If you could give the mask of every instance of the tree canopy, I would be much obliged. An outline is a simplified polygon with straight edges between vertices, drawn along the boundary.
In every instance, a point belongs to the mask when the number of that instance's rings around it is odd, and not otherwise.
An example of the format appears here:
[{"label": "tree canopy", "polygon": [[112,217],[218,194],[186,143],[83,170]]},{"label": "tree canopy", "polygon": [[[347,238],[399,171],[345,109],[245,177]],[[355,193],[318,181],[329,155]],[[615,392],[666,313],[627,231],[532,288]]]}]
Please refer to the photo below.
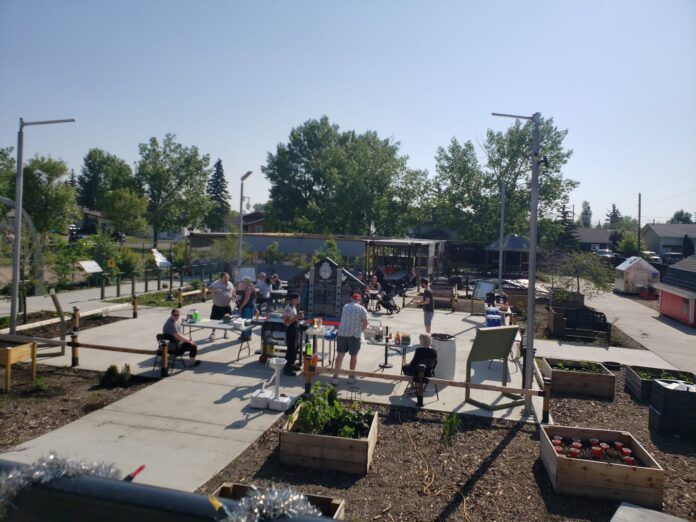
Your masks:
[{"label": "tree canopy", "polygon": [[589,201],[582,201],[582,208],[579,219],[579,225],[584,228],[592,228],[592,212]]},{"label": "tree canopy", "polygon": [[130,189],[124,188],[119,188],[108,193],[105,197],[102,206],[102,211],[105,217],[111,221],[111,229],[130,234],[141,232],[145,230],[147,226],[145,218],[147,207],[147,199]]},{"label": "tree canopy", "polygon": [[229,195],[227,182],[225,178],[222,162],[219,158],[214,165],[213,172],[208,181],[206,192],[211,204],[210,210],[205,217],[205,224],[210,230],[214,232],[222,230],[225,224],[226,219],[230,213]]},{"label": "tree canopy", "polygon": [[694,223],[693,218],[691,213],[687,212],[682,209],[675,212],[672,218],[668,222],[671,224],[690,224]]},{"label": "tree canopy", "polygon": [[141,191],[138,181],[133,175],[131,167],[122,159],[101,149],[91,148],[85,156],[80,174],[77,178],[77,200],[80,206],[95,210],[103,210],[106,196],[112,191],[125,188],[135,192]]}]

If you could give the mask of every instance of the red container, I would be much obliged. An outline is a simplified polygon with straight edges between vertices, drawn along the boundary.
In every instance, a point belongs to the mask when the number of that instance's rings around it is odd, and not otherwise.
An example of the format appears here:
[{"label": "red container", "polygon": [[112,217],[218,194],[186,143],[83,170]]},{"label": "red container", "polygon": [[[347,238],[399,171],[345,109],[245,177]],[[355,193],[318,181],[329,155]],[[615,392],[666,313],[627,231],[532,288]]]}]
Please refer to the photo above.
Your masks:
[{"label": "red container", "polygon": [[572,447],[579,450],[582,446],[581,442],[575,441],[572,443]]},{"label": "red container", "polygon": [[572,447],[574,448],[570,448],[569,453],[570,457],[573,458],[578,458],[579,456],[580,451],[578,448]]},{"label": "red container", "polygon": [[553,440],[556,441],[562,442],[562,437],[558,435],[554,435],[556,436],[553,436]]},{"label": "red container", "polygon": [[602,449],[598,446],[594,446],[593,445],[592,450],[593,457],[597,458],[601,458],[602,454]]},{"label": "red container", "polygon": [[632,450],[624,447],[621,451],[623,456],[626,457],[627,457],[631,456],[632,452]]},{"label": "red container", "polygon": [[552,444],[555,446],[560,447],[561,445],[561,440],[557,439],[553,439]]},{"label": "red container", "polygon": [[554,445],[555,450],[557,454],[563,454],[563,448],[559,445]]},{"label": "red container", "polygon": [[608,444],[601,442],[599,445],[603,452],[607,452],[610,446]]},{"label": "red container", "polygon": [[635,461],[634,457],[630,456],[625,456],[624,459],[624,463],[627,465],[635,465]]},{"label": "red container", "polygon": [[591,445],[592,446],[594,447],[599,445],[599,440],[596,438],[590,438],[589,441]]},{"label": "red container", "polygon": [[572,440],[572,442],[581,442],[581,439],[576,437],[573,437]]},{"label": "red container", "polygon": [[617,441],[613,443],[617,451],[621,451],[624,445],[622,442]]}]

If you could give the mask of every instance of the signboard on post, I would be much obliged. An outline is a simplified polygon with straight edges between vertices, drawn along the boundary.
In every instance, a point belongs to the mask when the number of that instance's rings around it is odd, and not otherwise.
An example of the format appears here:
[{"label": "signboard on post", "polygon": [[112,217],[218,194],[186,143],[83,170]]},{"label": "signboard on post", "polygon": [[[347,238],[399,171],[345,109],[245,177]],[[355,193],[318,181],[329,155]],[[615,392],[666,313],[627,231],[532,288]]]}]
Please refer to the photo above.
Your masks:
[{"label": "signboard on post", "polygon": [[83,270],[85,272],[89,274],[100,273],[104,272],[98,263],[94,260],[84,260],[82,261],[78,261],[78,263]]},{"label": "signboard on post", "polygon": [[158,268],[167,268],[171,267],[171,261],[167,260],[165,256],[156,249],[152,248],[151,251],[154,257],[155,263]]}]

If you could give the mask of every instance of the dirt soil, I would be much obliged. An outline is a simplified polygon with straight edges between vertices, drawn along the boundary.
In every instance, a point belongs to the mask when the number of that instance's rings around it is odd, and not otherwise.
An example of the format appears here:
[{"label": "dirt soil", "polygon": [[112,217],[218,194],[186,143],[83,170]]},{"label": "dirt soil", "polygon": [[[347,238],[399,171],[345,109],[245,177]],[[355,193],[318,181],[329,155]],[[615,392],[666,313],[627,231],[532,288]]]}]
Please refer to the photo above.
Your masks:
[{"label": "dirt soil", "polygon": [[642,299],[636,295],[622,295],[625,297],[637,303],[659,312],[659,300],[648,300]]},{"label": "dirt soil", "polygon": [[[617,508],[617,502],[555,494],[539,456],[538,432],[535,426],[462,415],[462,422],[450,445],[442,439],[442,425],[445,415],[433,412],[375,406],[380,413],[379,436],[370,472],[365,476],[351,475],[329,470],[317,470],[280,464],[278,457],[279,430],[286,418],[281,419],[241,455],[198,490],[208,494],[225,482],[251,483],[262,486],[274,484],[292,486],[303,492],[346,499],[347,520],[402,520],[406,521],[459,520],[580,520],[609,521]],[[652,441],[647,430],[647,407],[635,403],[623,390],[623,377],[617,376],[616,401],[605,402],[571,398],[552,399],[551,411],[556,423],[629,430],[636,436],[666,470],[665,513],[696,520],[696,445],[673,440]]]},{"label": "dirt soil", "polygon": [[153,381],[135,376],[128,387],[105,389],[98,386],[99,372],[41,365],[37,369],[37,381],[32,385],[30,366],[23,363],[12,366],[12,385],[9,393],[4,393],[4,388],[0,388],[0,451],[5,451],[17,445],[51,431],[118,400],[143,388]]}]

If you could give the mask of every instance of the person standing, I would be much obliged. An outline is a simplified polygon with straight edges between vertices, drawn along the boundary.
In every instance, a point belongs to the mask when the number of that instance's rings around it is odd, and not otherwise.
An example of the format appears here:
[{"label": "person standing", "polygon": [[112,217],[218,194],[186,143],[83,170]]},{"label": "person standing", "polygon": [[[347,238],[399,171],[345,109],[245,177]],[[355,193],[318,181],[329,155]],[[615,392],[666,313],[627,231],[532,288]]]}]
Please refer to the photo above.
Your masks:
[{"label": "person standing", "polygon": [[[252,319],[254,314],[256,295],[256,288],[249,277],[243,277],[244,288],[239,305],[240,313],[240,317],[244,319]],[[240,336],[240,342],[248,341],[251,337],[251,329],[247,330],[245,328]]]},{"label": "person standing", "polygon": [[256,284],[257,290],[258,288],[257,302],[259,305],[259,309],[261,309],[261,305],[265,305],[267,307],[270,301],[271,293],[271,288],[267,280],[267,276],[264,272],[260,272],[258,276]]},{"label": "person standing", "polygon": [[419,304],[422,306],[424,314],[424,323],[426,331],[429,335],[431,332],[431,326],[434,314],[434,305],[433,296],[429,281],[428,279],[424,278],[420,280],[420,282],[423,289],[423,298]]},{"label": "person standing", "polygon": [[286,362],[284,370],[284,374],[294,376],[299,368],[296,364],[297,355],[301,340],[300,326],[300,322],[303,318],[303,312],[296,309],[300,302],[300,297],[298,293],[292,293],[288,295],[288,303],[283,314],[283,322],[285,327],[286,345]]},{"label": "person standing", "polygon": [[213,297],[213,305],[210,318],[214,320],[221,320],[225,314],[232,314],[231,303],[232,300],[235,296],[235,290],[228,273],[222,272],[219,279],[210,284],[208,288]]},{"label": "person standing", "polygon": [[[352,297],[351,301],[343,306],[337,335],[336,358],[334,366],[335,371],[341,368],[344,357],[346,353],[350,353],[350,361],[349,366],[352,373],[355,369],[357,364],[357,356],[361,346],[361,339],[362,333],[368,325],[368,317],[367,310],[360,304],[362,295],[355,293]],[[354,383],[354,376],[351,372],[348,382],[350,384]],[[332,381],[335,383],[338,378],[338,373],[334,373]]]}]

